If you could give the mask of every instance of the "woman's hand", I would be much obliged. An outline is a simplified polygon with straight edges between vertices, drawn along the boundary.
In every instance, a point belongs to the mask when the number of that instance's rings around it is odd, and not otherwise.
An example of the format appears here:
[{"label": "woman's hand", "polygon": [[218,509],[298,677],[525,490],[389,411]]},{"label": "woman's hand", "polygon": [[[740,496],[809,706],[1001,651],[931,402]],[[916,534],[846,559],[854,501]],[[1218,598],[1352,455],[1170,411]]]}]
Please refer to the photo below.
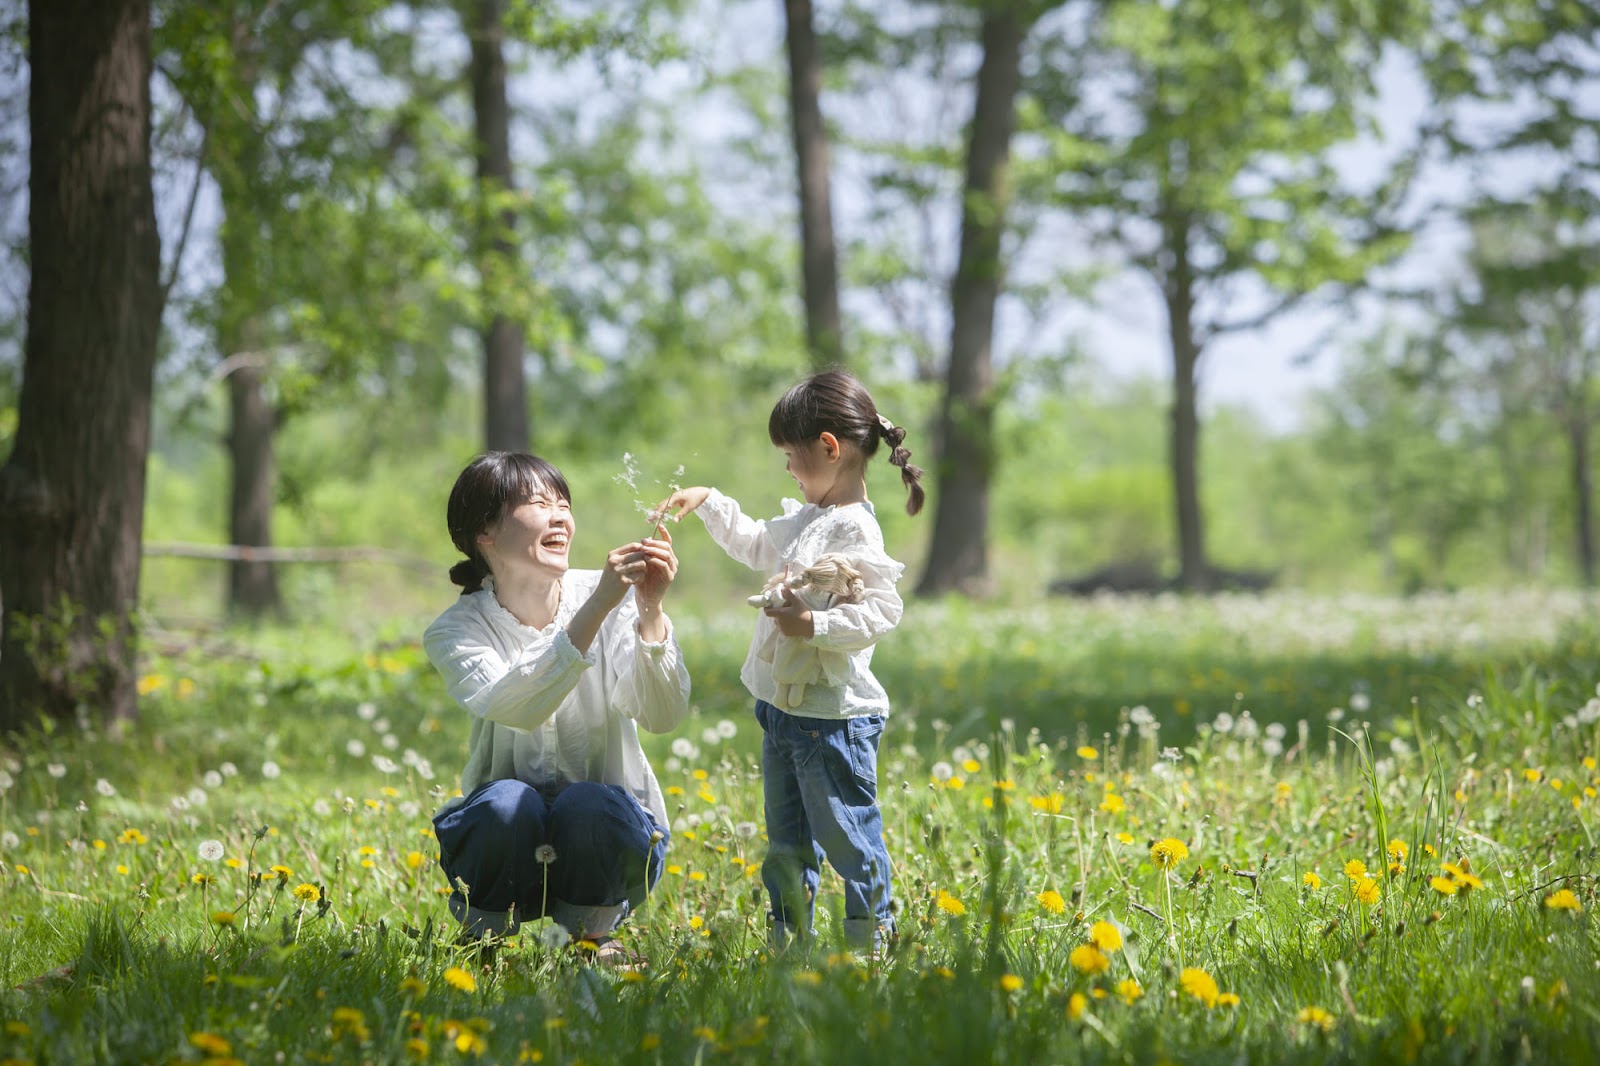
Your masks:
[{"label": "woman's hand", "polygon": [[677,522],[700,507],[709,496],[711,489],[703,486],[678,489],[655,507],[652,513],[659,522],[669,517]]},{"label": "woman's hand", "polygon": [[657,537],[639,542],[637,554],[643,557],[638,562],[630,563],[628,573],[635,576],[631,582],[635,589],[635,597],[642,615],[647,611],[659,611],[668,588],[675,578],[678,567],[678,561],[674,551],[670,534],[663,525],[657,525]]},{"label": "woman's hand", "polygon": [[784,598],[783,606],[763,608],[763,613],[774,621],[780,632],[786,636],[808,639],[815,635],[814,621],[811,610],[786,587],[778,586]]}]

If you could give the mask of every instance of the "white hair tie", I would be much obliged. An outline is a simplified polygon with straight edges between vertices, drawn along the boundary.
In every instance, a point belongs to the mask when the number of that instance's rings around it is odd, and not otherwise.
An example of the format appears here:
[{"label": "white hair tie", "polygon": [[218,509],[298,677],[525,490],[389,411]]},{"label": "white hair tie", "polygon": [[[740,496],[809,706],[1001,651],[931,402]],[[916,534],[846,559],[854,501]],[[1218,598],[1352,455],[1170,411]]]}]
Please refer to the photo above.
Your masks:
[{"label": "white hair tie", "polygon": [[880,413],[877,417],[883,432],[887,434],[893,431],[895,427],[892,422]]}]

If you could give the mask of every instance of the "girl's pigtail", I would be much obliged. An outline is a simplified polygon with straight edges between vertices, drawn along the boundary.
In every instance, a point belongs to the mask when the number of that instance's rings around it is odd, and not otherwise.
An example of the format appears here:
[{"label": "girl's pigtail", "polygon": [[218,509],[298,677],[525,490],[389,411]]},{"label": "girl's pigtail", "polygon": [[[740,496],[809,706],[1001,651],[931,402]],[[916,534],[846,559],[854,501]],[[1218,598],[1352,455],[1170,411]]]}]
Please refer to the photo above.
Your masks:
[{"label": "girl's pigtail", "polygon": [[471,557],[456,563],[450,570],[449,575],[452,582],[462,588],[462,596],[482,590],[482,581],[488,575],[487,567],[479,557]]},{"label": "girl's pigtail", "polygon": [[922,469],[909,463],[911,452],[902,443],[906,435],[904,427],[896,426],[881,414],[878,417],[881,435],[891,448],[890,464],[901,469],[902,482],[908,488],[907,513],[915,516],[922,509],[926,494],[920,483],[923,473]]}]

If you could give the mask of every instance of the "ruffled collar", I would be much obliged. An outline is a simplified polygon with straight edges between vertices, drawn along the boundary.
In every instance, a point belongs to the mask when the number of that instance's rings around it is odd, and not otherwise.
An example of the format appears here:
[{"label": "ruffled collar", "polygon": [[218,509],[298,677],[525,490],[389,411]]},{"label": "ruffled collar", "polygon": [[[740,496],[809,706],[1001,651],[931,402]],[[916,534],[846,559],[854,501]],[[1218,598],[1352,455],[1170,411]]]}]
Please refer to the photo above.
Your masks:
[{"label": "ruffled collar", "polygon": [[480,593],[486,597],[485,602],[488,614],[502,625],[523,631],[548,636],[565,623],[572,613],[571,603],[576,596],[569,580],[573,573],[570,569],[561,576],[561,595],[554,618],[547,626],[540,628],[525,624],[500,602],[495,594],[493,575],[484,576]]}]

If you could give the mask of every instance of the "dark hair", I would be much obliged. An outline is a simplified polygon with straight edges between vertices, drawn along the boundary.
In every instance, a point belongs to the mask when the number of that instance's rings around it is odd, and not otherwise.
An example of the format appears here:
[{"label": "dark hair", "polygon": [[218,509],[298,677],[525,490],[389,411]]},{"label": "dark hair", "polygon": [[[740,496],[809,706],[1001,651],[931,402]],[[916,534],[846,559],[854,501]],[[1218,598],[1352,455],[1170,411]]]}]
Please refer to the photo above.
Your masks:
[{"label": "dark hair", "polygon": [[906,508],[909,514],[917,514],[923,506],[924,491],[919,482],[924,471],[908,462],[912,453],[902,445],[907,430],[893,424],[880,415],[870,394],[860,381],[845,370],[834,368],[814,374],[787,390],[775,405],[769,418],[769,436],[774,446],[807,444],[827,431],[839,440],[854,443],[868,459],[875,455],[880,440],[888,441],[891,449],[889,463],[901,469],[901,478],[909,493]]},{"label": "dark hair", "polygon": [[476,543],[477,536],[500,521],[508,512],[541,492],[552,492],[570,503],[572,498],[568,483],[558,468],[543,458],[523,452],[490,451],[478,456],[459,475],[451,491],[447,506],[447,525],[453,544],[467,558],[451,567],[450,579],[462,588],[462,595],[480,590],[489,569]]}]

